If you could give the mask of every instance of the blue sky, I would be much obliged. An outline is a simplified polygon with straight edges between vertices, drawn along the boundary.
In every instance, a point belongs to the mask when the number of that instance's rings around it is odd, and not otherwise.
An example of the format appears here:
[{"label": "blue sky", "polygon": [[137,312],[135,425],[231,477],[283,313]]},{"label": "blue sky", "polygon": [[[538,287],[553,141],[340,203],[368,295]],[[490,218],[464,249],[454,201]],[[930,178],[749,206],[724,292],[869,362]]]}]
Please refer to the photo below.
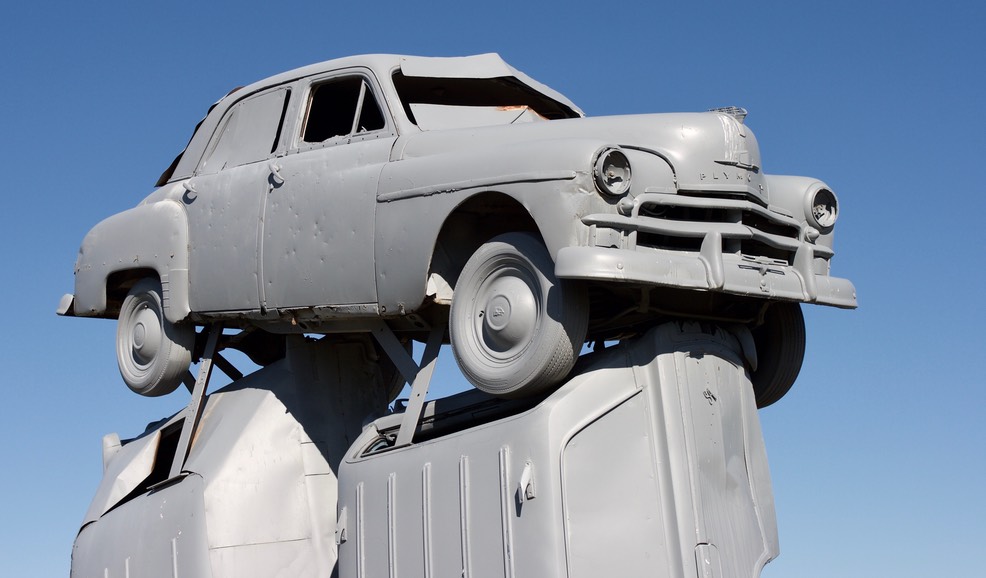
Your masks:
[{"label": "blue sky", "polygon": [[[861,306],[856,312],[806,307],[808,354],[797,385],[783,401],[761,412],[778,513],[782,556],[767,567],[763,577],[975,576],[984,572],[976,554],[986,534],[986,419],[986,380],[975,365],[986,356],[982,225],[986,204],[982,173],[986,156],[986,10],[981,3],[823,2],[575,2],[550,8],[519,2],[242,3],[39,2],[6,6],[0,45],[0,149],[5,180],[0,295],[8,321],[0,352],[3,367],[0,463],[0,576],[59,576],[68,573],[73,537],[101,475],[100,440],[104,433],[137,434],[146,423],[182,408],[187,397],[139,398],[125,389],[115,368],[113,321],[61,319],[53,314],[60,295],[73,289],[72,267],[82,235],[100,219],[137,204],[181,147],[208,106],[229,89],[296,66],[349,54],[377,51],[442,56],[498,51],[508,62],[575,100],[589,115],[695,110],[734,104],[750,110],[747,123],[758,135],[766,173],[819,176],[834,187],[842,203],[833,273],[855,281]],[[449,355],[444,357],[435,388],[449,392],[460,383]]]}]

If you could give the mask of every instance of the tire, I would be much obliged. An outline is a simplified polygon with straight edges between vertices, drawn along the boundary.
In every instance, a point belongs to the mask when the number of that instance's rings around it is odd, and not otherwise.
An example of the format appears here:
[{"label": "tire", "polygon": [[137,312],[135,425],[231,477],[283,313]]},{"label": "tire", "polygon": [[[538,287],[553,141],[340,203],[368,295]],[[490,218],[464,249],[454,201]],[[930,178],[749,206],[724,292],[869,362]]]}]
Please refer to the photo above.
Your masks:
[{"label": "tire", "polygon": [[122,304],[119,317],[116,342],[118,365],[124,381],[131,390],[143,396],[155,397],[168,394],[176,389],[190,366],[195,339],[194,325],[188,324],[173,324],[164,317],[161,295],[162,291],[160,283],[155,279],[143,279],[134,285]]},{"label": "tire", "polygon": [[454,289],[449,322],[451,347],[460,370],[476,388],[499,397],[516,398],[537,394],[557,384],[567,376],[576,361],[586,335],[588,323],[588,298],[583,284],[576,282],[557,279],[554,275],[554,263],[540,239],[528,233],[509,233],[497,237],[481,246],[465,264]]},{"label": "tire", "polygon": [[780,400],[792,387],[800,371],[804,359],[806,336],[803,314],[799,303],[787,302],[772,303],[766,311],[763,324],[752,331],[758,359],[758,369],[751,375],[757,407],[764,408]]}]

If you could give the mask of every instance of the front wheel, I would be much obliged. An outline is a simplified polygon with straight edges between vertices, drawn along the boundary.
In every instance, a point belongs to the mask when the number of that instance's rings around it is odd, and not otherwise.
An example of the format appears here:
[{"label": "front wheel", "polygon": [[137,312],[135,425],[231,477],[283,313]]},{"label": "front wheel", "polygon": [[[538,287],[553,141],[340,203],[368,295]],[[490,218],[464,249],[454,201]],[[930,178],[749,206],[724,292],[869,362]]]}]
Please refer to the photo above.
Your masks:
[{"label": "front wheel", "polygon": [[451,347],[459,367],[467,379],[480,390],[500,397],[517,398],[542,392],[565,378],[575,363],[586,335],[588,323],[588,301],[584,286],[577,282],[557,279],[553,273],[554,263],[540,239],[528,233],[509,233],[497,237],[481,246],[466,263],[454,288],[449,324]]},{"label": "front wheel", "polygon": [[173,324],[164,317],[160,283],[155,279],[143,279],[135,284],[123,302],[119,316],[116,342],[118,363],[121,375],[129,388],[140,395],[154,397],[168,394],[176,389],[190,366],[195,337],[194,327],[190,324]]},{"label": "front wheel", "polygon": [[792,387],[800,371],[805,353],[806,335],[803,314],[799,303],[787,302],[777,302],[770,305],[765,314],[763,324],[752,330],[753,337],[759,360],[758,368],[751,376],[758,408],[764,408],[781,399]]}]

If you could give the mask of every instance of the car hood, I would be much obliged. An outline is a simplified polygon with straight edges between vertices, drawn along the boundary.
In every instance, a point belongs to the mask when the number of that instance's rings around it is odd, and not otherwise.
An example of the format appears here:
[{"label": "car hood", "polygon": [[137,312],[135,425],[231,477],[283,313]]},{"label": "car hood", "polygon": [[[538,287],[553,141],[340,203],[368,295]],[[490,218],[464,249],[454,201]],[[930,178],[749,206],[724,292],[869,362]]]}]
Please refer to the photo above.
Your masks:
[{"label": "car hood", "polygon": [[[767,204],[766,188],[760,170],[760,156],[758,144],[752,131],[729,114],[717,112],[700,113],[671,113],[583,118],[483,127],[425,131],[401,138],[395,146],[393,160],[410,159],[450,153],[460,154],[464,151],[486,157],[521,144],[534,145],[539,141],[580,140],[599,146],[616,146],[647,151],[664,159],[673,169],[678,191],[713,192],[750,195]],[[590,170],[591,156],[586,158],[584,170]],[[580,171],[584,167],[571,167]]]}]

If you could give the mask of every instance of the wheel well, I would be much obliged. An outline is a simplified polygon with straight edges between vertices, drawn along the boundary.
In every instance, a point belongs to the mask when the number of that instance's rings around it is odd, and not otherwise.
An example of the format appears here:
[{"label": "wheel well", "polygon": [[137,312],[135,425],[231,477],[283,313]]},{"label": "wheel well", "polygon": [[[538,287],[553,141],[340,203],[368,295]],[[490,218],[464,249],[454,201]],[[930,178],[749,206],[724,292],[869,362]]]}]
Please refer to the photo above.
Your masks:
[{"label": "wheel well", "polygon": [[539,230],[534,220],[524,206],[512,197],[498,192],[484,192],[470,198],[461,204],[447,217],[437,238],[432,257],[429,274],[436,273],[442,276],[453,288],[460,272],[468,259],[482,244],[503,233],[522,231],[530,232],[541,238]]},{"label": "wheel well", "polygon": [[107,316],[115,318],[119,313],[123,301],[135,283],[142,279],[149,278],[160,279],[159,275],[156,270],[148,268],[139,268],[114,272],[107,277],[106,288],[107,303],[106,310]]}]

